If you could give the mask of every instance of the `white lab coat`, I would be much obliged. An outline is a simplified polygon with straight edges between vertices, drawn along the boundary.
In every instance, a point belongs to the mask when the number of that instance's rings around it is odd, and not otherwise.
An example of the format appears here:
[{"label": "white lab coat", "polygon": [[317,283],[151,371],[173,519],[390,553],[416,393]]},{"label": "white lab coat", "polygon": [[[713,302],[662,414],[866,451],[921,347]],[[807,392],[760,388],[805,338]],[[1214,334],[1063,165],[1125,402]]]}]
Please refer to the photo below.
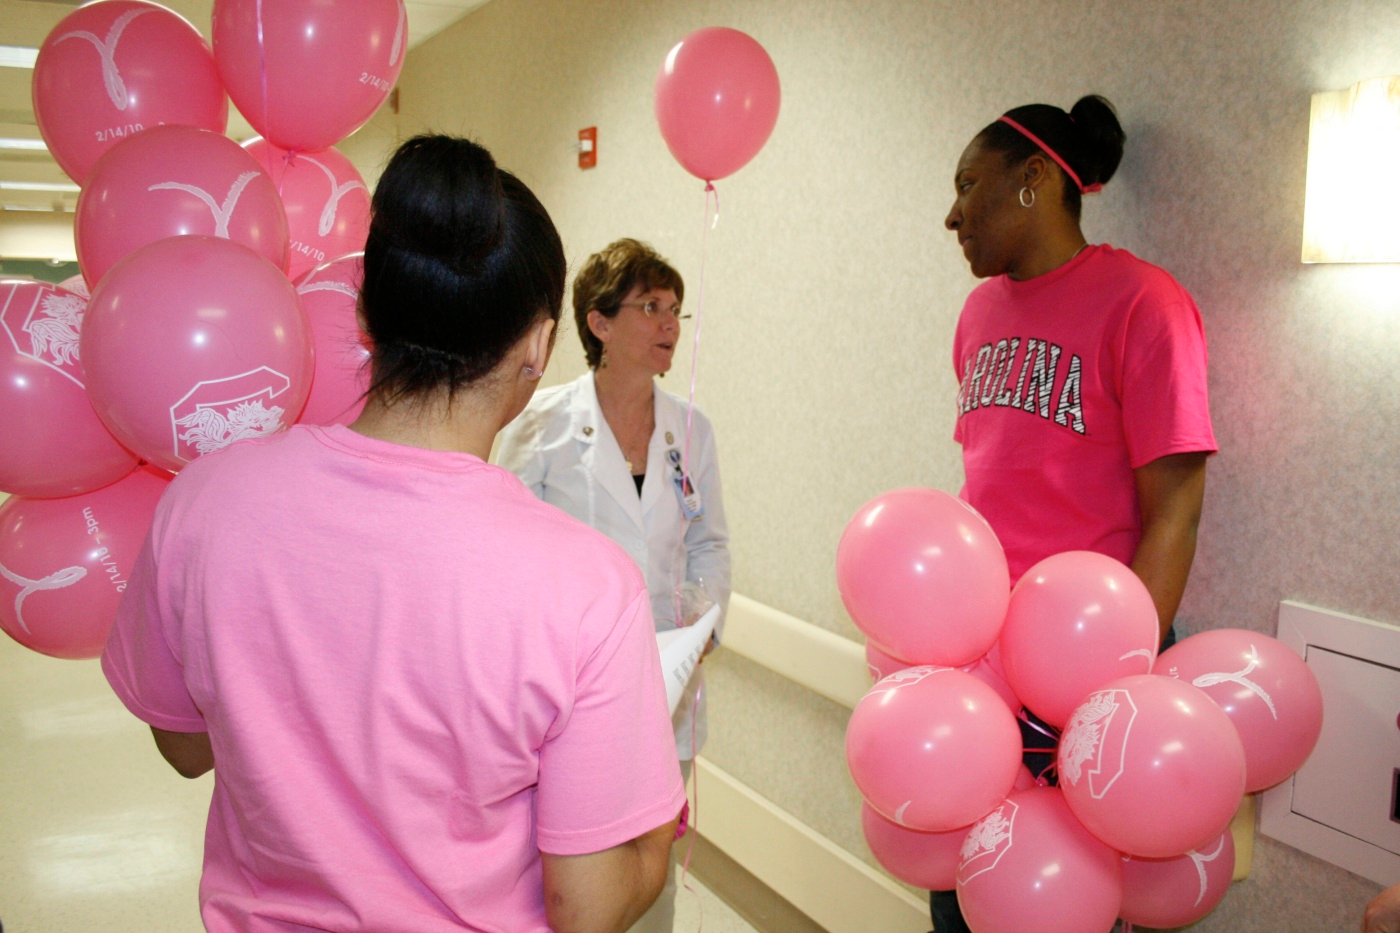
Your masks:
[{"label": "white lab coat", "polygon": [[[621,449],[600,409],[592,371],[571,383],[538,391],[525,411],[500,433],[497,462],[516,474],[538,496],[609,536],[623,547],[643,571],[658,632],[675,628],[675,590],[683,580],[702,581],[711,597],[727,610],[731,587],[727,532],[713,430],[707,418],[696,408],[692,421],[688,472],[703,501],[704,515],[686,521],[672,478],[675,474],[670,451],[685,455],[687,402],[654,387],[655,427],[649,446],[646,472],[640,496]],[[695,699],[704,674],[701,664],[672,720],[680,759],[689,761],[703,744],[706,730],[703,690],[697,709]],[[717,641],[722,633],[723,613],[715,632]]]}]

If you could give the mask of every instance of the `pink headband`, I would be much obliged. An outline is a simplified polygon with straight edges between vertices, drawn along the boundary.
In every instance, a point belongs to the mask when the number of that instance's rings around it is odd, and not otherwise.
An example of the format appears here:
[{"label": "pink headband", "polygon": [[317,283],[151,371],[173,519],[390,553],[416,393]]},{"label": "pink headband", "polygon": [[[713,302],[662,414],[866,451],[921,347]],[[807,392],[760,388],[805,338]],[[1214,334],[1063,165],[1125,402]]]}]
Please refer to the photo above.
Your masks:
[{"label": "pink headband", "polygon": [[1069,177],[1083,194],[1089,194],[1101,191],[1103,186],[1100,182],[1085,186],[1077,174],[1062,157],[1037,136],[1020,124],[1008,116],[1000,116],[997,121],[1005,123],[1015,129],[1032,142],[1054,161]]}]

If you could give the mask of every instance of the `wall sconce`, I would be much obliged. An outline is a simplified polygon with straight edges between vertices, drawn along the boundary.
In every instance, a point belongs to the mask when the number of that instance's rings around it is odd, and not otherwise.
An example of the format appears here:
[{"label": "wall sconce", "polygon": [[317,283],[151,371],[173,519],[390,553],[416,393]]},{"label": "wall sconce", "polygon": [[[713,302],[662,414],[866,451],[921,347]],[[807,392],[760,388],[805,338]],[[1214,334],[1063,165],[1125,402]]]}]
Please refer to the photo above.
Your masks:
[{"label": "wall sconce", "polygon": [[1302,254],[1303,263],[1359,262],[1370,263],[1400,262],[1400,185],[1395,176],[1400,164],[1400,76],[1361,81],[1347,90],[1312,94]]}]

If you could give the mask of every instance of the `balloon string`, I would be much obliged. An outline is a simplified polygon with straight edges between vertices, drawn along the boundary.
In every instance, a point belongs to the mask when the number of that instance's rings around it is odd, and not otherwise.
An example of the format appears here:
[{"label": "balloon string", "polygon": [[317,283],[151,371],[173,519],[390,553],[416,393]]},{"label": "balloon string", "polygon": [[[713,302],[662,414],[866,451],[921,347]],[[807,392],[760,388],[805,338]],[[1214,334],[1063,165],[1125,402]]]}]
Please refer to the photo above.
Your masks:
[{"label": "balloon string", "polygon": [[1048,747],[1034,748],[1022,747],[1023,754],[1043,754],[1052,756],[1050,763],[1035,776],[1036,783],[1041,786],[1047,786],[1049,782],[1049,776],[1056,772],[1055,750],[1058,746],[1060,737],[1059,732],[1048,726],[1034,721],[1023,707],[1017,714],[1017,718],[1032,730],[1052,740],[1054,744]]},{"label": "balloon string", "polygon": [[[703,320],[708,232],[718,220],[718,194],[712,183],[707,182],[700,262],[698,291],[690,377],[682,461],[682,495],[691,494],[690,454]],[[681,609],[680,588],[683,579],[677,578],[673,587],[674,613],[678,626],[683,618]],[[682,521],[676,550],[683,551],[685,536],[689,523]],[[714,221],[710,217],[710,209],[711,194],[714,198]]]},{"label": "balloon string", "polygon": [[[687,429],[684,455],[685,471],[689,472],[689,454],[694,412],[694,399],[696,394],[698,363],[704,314],[704,304],[708,231],[718,222],[718,193],[712,183],[707,183],[705,205],[705,223],[702,228],[702,241],[697,308],[695,315],[696,322],[693,343],[692,361],[687,416]],[[710,204],[712,195],[714,202],[714,218],[710,218]]]},{"label": "balloon string", "polygon": [[269,99],[268,76],[263,21],[263,0],[257,0],[256,5],[257,27],[257,36],[260,71],[262,114],[264,128],[270,125],[269,112]]},{"label": "balloon string", "polygon": [[[1043,726],[1029,718],[1024,708],[1017,713],[1017,718],[1035,731],[1051,739],[1057,744],[1060,737],[1059,732],[1053,729],[1053,727]],[[1036,751],[1045,752],[1049,751],[1052,749],[1039,749]]]},{"label": "balloon string", "polygon": [[[283,153],[282,160],[282,170],[278,175],[276,179],[276,188],[280,199],[283,195],[283,187],[286,176],[290,170],[294,167],[297,157],[303,150],[297,149],[291,149]],[[270,142],[267,146],[271,147]]]},{"label": "balloon string", "polygon": [[697,732],[697,716],[693,713],[699,709],[704,688],[703,681],[697,683],[690,726],[691,734],[693,801],[691,807],[686,850],[681,866],[681,886],[693,896],[698,909],[697,933],[703,930],[704,920],[704,906],[699,894],[689,883],[689,869],[696,838],[699,814],[699,775],[694,763],[697,752],[696,746]]},{"label": "balloon string", "polygon": [[[1053,774],[1056,770],[1056,765],[1054,760],[1038,773],[1034,778],[1035,783],[1039,786],[1049,786],[1049,775]],[[1048,754],[1053,750],[1044,748],[1024,747],[1022,749],[1023,755],[1028,754],[1042,755]]]},{"label": "balloon string", "polygon": [[716,229],[719,218],[719,197],[718,192],[712,182],[707,182],[705,190],[707,197],[707,212],[708,208],[709,195],[713,194],[715,206],[713,219],[709,224],[709,229]]},{"label": "balloon string", "polygon": [[[699,283],[695,316],[696,324],[693,345],[682,468],[682,493],[689,493],[685,488],[690,482],[690,453],[703,314],[708,232],[718,222],[718,194],[712,183],[707,182],[699,276]],[[698,893],[689,883],[689,868],[694,849],[700,810],[698,769],[692,763],[693,800],[691,806],[690,836],[681,868],[681,886],[694,896],[698,909],[697,933],[704,929],[704,907]],[[690,746],[693,763],[697,753],[698,716],[704,692],[704,683],[697,678],[690,727]],[[680,603],[680,580],[673,589],[677,624],[683,620]],[[682,522],[679,547],[683,549],[688,522]],[[710,197],[714,194],[714,219],[710,219]],[[702,654],[699,663],[704,663]]]}]

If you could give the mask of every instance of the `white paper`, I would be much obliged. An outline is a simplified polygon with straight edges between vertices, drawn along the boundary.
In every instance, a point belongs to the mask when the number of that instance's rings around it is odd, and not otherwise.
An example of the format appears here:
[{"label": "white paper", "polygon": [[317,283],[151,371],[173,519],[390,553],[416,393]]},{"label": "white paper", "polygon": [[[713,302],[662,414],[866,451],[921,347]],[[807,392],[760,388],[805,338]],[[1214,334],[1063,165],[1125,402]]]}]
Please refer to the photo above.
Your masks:
[{"label": "white paper", "polygon": [[717,604],[707,611],[691,626],[658,633],[657,639],[666,691],[670,712],[674,714],[683,695],[684,690],[703,654],[719,618],[720,608]]}]

